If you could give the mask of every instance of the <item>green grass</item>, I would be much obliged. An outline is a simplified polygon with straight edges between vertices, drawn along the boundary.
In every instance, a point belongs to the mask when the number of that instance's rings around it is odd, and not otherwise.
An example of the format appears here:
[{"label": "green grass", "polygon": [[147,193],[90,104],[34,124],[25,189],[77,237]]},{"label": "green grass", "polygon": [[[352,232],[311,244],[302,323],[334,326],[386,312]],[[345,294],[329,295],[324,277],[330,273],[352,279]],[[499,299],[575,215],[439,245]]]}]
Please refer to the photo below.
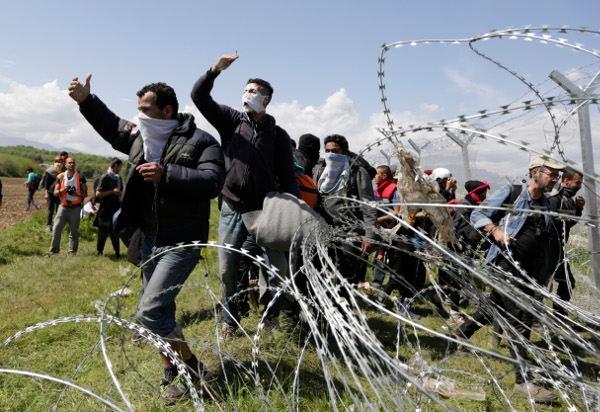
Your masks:
[{"label": "green grass", "polygon": [[[104,257],[95,257],[95,234],[90,222],[83,222],[79,253],[75,257],[64,253],[69,238],[65,231],[60,254],[47,258],[42,256],[48,251],[51,235],[44,232],[44,216],[36,213],[32,219],[0,233],[0,341],[41,322],[77,315],[97,313],[93,302],[106,300],[109,294],[120,289],[127,283],[133,294],[109,305],[111,311],[124,319],[133,320],[140,283],[134,267],[122,260],[112,259],[112,245],[107,244]],[[194,271],[177,299],[177,316],[194,351],[220,378],[215,385],[218,396],[228,404],[222,406],[245,411],[260,411],[259,391],[248,375],[236,373],[233,362],[238,361],[245,367],[251,368],[252,346],[250,340],[238,338],[227,344],[220,359],[216,351],[218,326],[213,308],[220,295],[217,254],[215,250],[203,250],[204,258]],[[0,368],[29,371],[69,380],[81,366],[73,382],[105,398],[108,393],[115,404],[126,408],[111,380],[98,343],[100,332],[98,323],[70,322],[49,326],[24,334],[0,350]],[[112,325],[106,332],[106,350],[121,387],[136,411],[188,411],[193,407],[190,401],[166,408],[157,403],[159,381],[162,376],[162,369],[155,347],[131,342],[130,333]],[[306,328],[291,337],[283,333],[262,335],[258,348],[265,360],[258,363],[263,390],[271,388],[268,397],[274,410],[289,410],[285,397],[291,398],[294,375],[302,347],[309,336]],[[60,397],[65,386],[42,379],[0,373],[0,411],[49,411]],[[302,358],[297,411],[334,411],[328,392],[320,358],[311,343]],[[392,357],[396,352],[397,323],[365,307],[371,328]],[[102,411],[102,403],[69,388],[59,404],[59,411]],[[463,370],[482,376],[488,375],[474,356],[454,356],[445,366],[449,375],[453,374],[465,382],[476,383],[472,377],[456,374],[451,370]],[[485,402],[444,400],[447,405],[471,411],[495,411],[504,408],[489,385],[485,387],[487,398]],[[418,333],[418,344],[433,362],[445,358],[446,343],[428,333]],[[500,379],[501,387],[510,395],[515,377],[508,365],[486,358],[488,365]],[[413,310],[423,315],[422,323],[439,331],[443,322],[424,305],[417,305]],[[410,355],[409,345],[417,345],[417,337],[409,335],[399,348],[400,361],[407,362]],[[250,315],[241,322],[252,337],[261,313],[251,309]],[[486,349],[490,334],[481,329],[472,339],[476,345]],[[278,392],[279,386],[269,386],[270,368],[276,368],[276,375],[286,396]],[[562,411],[565,405],[558,403],[552,406],[537,406],[538,411]],[[527,402],[515,399],[513,405],[516,410],[528,410]],[[217,210],[214,206],[210,234],[216,235]],[[343,392],[341,401],[347,406],[353,402],[349,392]],[[208,411],[219,410],[220,403],[210,401],[205,406]],[[222,382],[221,364],[228,373],[229,387]],[[585,374],[591,379],[597,376],[598,370],[591,368]],[[505,344],[498,349],[504,356],[509,354]],[[429,410],[441,410],[435,404],[429,403]],[[338,390],[342,389],[338,377],[334,376]],[[409,390],[415,400],[418,395],[414,390]],[[368,389],[368,383],[363,379],[361,384]],[[372,403],[377,401],[371,392]]]}]

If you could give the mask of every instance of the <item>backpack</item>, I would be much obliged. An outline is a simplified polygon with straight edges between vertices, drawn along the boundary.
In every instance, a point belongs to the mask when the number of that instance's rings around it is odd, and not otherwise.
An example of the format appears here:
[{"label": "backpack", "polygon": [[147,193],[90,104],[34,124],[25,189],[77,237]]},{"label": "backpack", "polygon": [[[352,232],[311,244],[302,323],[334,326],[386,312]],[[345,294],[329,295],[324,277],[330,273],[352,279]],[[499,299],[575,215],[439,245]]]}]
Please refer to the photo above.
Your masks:
[{"label": "backpack", "polygon": [[33,181],[33,186],[31,187],[35,190],[37,190],[41,187],[40,186],[41,179],[39,175],[36,175],[36,176]]},{"label": "backpack", "polygon": [[94,179],[93,187],[94,191],[94,197],[96,192],[99,185],[104,175],[101,175]]},{"label": "backpack", "polygon": [[40,184],[41,179],[37,173],[33,180],[26,185],[27,188],[29,189],[38,190],[40,185]]},{"label": "backpack", "polygon": [[312,179],[308,174],[304,174],[302,177],[296,172],[297,181],[300,189],[302,201],[306,202],[314,211],[316,205],[318,192],[316,183]]},{"label": "backpack", "polygon": [[[480,230],[473,227],[471,223],[470,218],[473,209],[461,209],[453,210],[453,225],[456,232],[460,237],[462,241],[466,243],[473,248],[482,251],[486,251],[489,247],[492,241],[486,241],[488,238],[487,234]],[[513,184],[511,188],[511,193],[502,205],[502,207],[511,207],[520,195],[522,191],[522,185],[515,185]],[[491,219],[494,224],[498,224],[507,213],[507,211],[500,211],[495,215]],[[452,204],[459,204],[462,202],[456,201],[451,201]]]},{"label": "backpack", "polygon": [[[508,208],[512,207],[517,199],[521,195],[522,189],[522,185],[518,184],[513,184],[511,188],[511,193],[505,201],[501,206]],[[498,213],[494,216],[491,219],[494,224],[498,224],[507,213],[506,211],[498,211]]]}]

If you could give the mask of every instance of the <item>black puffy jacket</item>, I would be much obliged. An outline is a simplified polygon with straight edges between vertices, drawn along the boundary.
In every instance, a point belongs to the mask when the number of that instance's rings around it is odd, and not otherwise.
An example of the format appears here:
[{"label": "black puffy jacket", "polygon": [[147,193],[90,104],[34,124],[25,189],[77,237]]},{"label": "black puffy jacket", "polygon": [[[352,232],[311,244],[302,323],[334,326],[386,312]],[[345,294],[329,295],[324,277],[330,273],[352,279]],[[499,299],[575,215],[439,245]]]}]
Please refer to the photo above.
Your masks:
[{"label": "black puffy jacket", "polygon": [[[160,162],[163,168],[161,181],[153,187],[154,193],[151,212],[154,218],[157,246],[173,245],[180,242],[200,241],[205,242],[208,238],[210,207],[210,199],[216,197],[220,192],[224,182],[225,172],[223,153],[219,144],[211,135],[196,127],[193,115],[181,113],[177,115],[180,124],[172,133],[163,151]],[[145,163],[142,138],[136,125],[120,118],[110,111],[102,101],[92,94],[80,106],[80,111],[97,132],[116,150],[129,155],[129,160],[126,172],[121,211],[117,224],[117,229],[127,226],[132,227],[140,227],[140,217],[149,210],[140,210],[144,190],[149,186],[135,168],[139,165]]]}]

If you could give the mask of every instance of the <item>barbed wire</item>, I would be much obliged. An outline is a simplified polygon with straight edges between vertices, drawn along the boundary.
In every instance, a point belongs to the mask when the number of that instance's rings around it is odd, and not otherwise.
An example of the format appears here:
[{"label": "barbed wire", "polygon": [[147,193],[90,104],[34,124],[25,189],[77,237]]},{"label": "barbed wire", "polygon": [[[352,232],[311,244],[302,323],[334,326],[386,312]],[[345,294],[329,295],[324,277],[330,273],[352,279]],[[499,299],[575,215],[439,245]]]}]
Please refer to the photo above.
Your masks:
[{"label": "barbed wire", "polygon": [[[597,98],[579,99],[562,95],[547,97],[531,84],[527,85],[537,98],[421,125],[395,126],[385,95],[383,56],[394,46],[440,43],[440,44],[473,44],[476,42],[508,37],[569,48],[600,58],[600,53],[547,33],[567,33],[571,31],[598,35],[593,29],[541,28],[506,29],[462,40],[417,40],[384,45],[380,60],[380,88],[389,128],[380,130],[381,136],[360,152],[367,153],[389,143],[394,145],[398,163],[405,169],[398,175],[400,189],[415,195],[385,205],[339,194],[331,196],[343,206],[336,212],[340,222],[334,226],[323,223],[306,231],[298,231],[289,254],[287,275],[261,257],[228,244],[221,245],[215,242],[180,244],[150,257],[153,261],[169,253],[187,248],[201,248],[204,282],[189,282],[163,290],[147,299],[155,299],[182,288],[196,290],[214,325],[212,336],[196,336],[185,341],[201,359],[212,358],[211,372],[218,380],[209,381],[189,369],[168,341],[135,322],[126,297],[116,292],[97,305],[98,314],[66,316],[38,323],[11,335],[0,346],[0,354],[16,342],[43,330],[68,326],[92,325],[98,332],[68,378],[57,376],[64,372],[17,370],[15,366],[0,369],[0,373],[43,379],[65,386],[53,406],[54,411],[63,406],[67,389],[76,391],[114,410],[138,410],[131,385],[124,385],[121,369],[131,369],[150,397],[161,393],[149,371],[141,370],[130,357],[127,343],[130,333],[169,358],[189,389],[193,409],[240,410],[236,397],[243,391],[261,410],[303,410],[303,393],[317,380],[303,380],[314,363],[320,364],[318,381],[333,410],[469,410],[462,399],[486,402],[493,409],[516,410],[514,394],[505,382],[516,371],[530,374],[540,383],[552,388],[565,410],[591,411],[599,407],[600,308],[590,303],[584,308],[580,303],[594,293],[586,247],[572,243],[579,240],[574,234],[565,246],[555,268],[577,259],[581,264],[571,266],[578,284],[588,285],[592,291],[585,294],[580,285],[572,301],[564,301],[527,273],[510,250],[502,250],[503,257],[517,267],[516,274],[483,262],[483,251],[478,248],[461,248],[452,233],[449,208],[495,210],[516,215],[522,211],[556,220],[569,219],[579,223],[583,230],[598,229],[598,217],[576,217],[562,213],[517,209],[510,207],[451,205],[435,201],[435,187],[422,176],[418,159],[408,158],[400,139],[419,133],[476,133],[481,142],[497,142],[530,155],[549,155],[561,146],[558,137],[565,120],[559,120],[560,113],[568,119],[574,112],[559,113],[559,108],[588,102],[597,105]],[[221,283],[208,262],[219,248],[248,258],[264,278],[277,279],[276,284],[264,288],[277,298],[285,297],[299,306],[300,322],[282,333],[267,328],[266,312],[274,305],[273,299],[265,305],[265,310],[254,326],[238,321],[235,347],[219,339],[219,314],[227,310],[220,296]],[[530,143],[490,129],[525,113],[546,112],[551,117],[556,137],[548,149],[532,148]],[[456,311],[463,319],[473,319],[473,308],[495,320],[506,334],[505,337],[483,324],[481,335],[501,337],[515,355],[513,357],[461,336],[452,320]],[[403,292],[396,296],[395,292],[369,283],[355,283],[339,270],[338,253],[349,253],[366,270],[378,267],[397,280]],[[413,280],[409,273],[395,273],[395,265],[383,262],[381,267],[372,259],[363,255],[359,243],[365,238],[360,233],[376,233],[370,241],[390,254],[418,260],[424,271],[425,279]],[[109,390],[76,385],[92,355],[99,352],[110,379]],[[495,303],[487,291],[491,289],[524,311],[541,327],[531,331],[531,338],[521,335],[512,318],[513,315]],[[372,227],[355,217],[368,209],[389,216],[396,226],[395,233]],[[410,224],[410,215],[417,211],[433,222],[441,237],[422,225]],[[146,262],[128,275],[123,289],[133,286]],[[231,299],[241,298],[260,289],[257,286],[242,287]],[[448,302],[458,293],[465,302],[456,309]],[[559,162],[570,169],[581,166],[563,156]],[[521,357],[514,347],[525,347],[529,357]],[[401,217],[392,213],[392,207],[400,207]],[[424,321],[412,315],[412,310],[427,318]],[[533,411],[536,408],[530,395],[528,400]],[[448,275],[445,282],[440,277],[441,271]],[[585,175],[597,180],[598,174]],[[202,385],[192,384],[199,377]],[[118,342],[109,338],[117,334]]]}]

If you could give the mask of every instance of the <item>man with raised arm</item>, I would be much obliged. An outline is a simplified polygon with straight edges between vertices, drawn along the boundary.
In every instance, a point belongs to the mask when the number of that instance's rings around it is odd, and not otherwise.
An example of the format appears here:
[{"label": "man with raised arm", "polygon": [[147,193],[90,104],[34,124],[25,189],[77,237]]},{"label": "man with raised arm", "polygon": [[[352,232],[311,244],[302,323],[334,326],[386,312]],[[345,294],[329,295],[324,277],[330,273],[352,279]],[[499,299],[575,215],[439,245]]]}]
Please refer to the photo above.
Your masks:
[{"label": "man with raised arm", "polygon": [[[267,193],[277,191],[288,192],[300,198],[301,194],[297,182],[289,136],[283,129],[276,125],[275,119],[266,113],[266,108],[272,99],[273,89],[267,81],[257,78],[248,80],[242,98],[243,112],[215,102],[210,94],[217,76],[231,65],[239,56],[235,55],[223,55],[194,85],[191,95],[193,102],[204,116],[219,132],[224,152],[227,173],[221,194],[223,199],[219,227],[219,241],[221,245],[230,244],[236,249],[240,248],[249,233],[242,219],[243,213],[262,209]],[[221,337],[225,339],[232,337],[239,325],[239,320],[237,304],[233,298],[237,293],[240,253],[228,249],[218,248],[221,280],[223,287],[223,321]],[[280,274],[285,274],[287,265],[284,253],[264,248],[270,263],[278,269]],[[266,316],[271,327],[278,328],[278,304]],[[269,283],[274,289],[279,282],[276,276],[270,275]]]},{"label": "man with raised arm", "polygon": [[[90,93],[90,74],[83,85],[75,76],[69,88],[69,94],[79,105],[80,111],[99,134],[117,150],[129,155],[121,206],[121,213],[117,221],[116,230],[123,226],[140,228],[143,233],[142,253],[143,269],[143,290],[136,316],[138,322],[168,342],[189,368],[192,376],[197,380],[205,375],[204,366],[192,353],[184,338],[181,325],[175,321],[175,297],[201,257],[197,247],[173,247],[181,243],[206,242],[208,238],[210,207],[210,199],[216,197],[221,190],[225,173],[223,155],[220,145],[211,135],[197,128],[192,115],[178,112],[178,102],[174,90],[164,83],[152,83],[138,91],[139,125],[117,117],[97,96]],[[161,396],[164,401],[173,402],[188,396],[189,388],[173,384],[178,372],[172,359],[161,353],[166,387]]]}]

